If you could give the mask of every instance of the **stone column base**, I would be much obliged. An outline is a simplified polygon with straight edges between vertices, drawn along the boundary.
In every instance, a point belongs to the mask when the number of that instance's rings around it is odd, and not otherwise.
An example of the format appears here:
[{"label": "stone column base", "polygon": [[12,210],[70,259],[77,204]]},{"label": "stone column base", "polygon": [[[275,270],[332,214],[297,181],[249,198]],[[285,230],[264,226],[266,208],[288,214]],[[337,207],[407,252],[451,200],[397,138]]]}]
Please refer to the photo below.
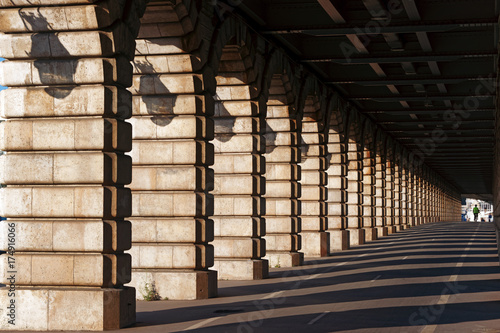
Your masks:
[{"label": "stone column base", "polygon": [[269,263],[269,267],[274,268],[302,266],[304,259],[304,253],[300,252],[281,252],[283,253],[277,252],[267,252],[265,259],[267,259]]},{"label": "stone column base", "polygon": [[329,241],[330,241],[328,232],[310,231],[301,231],[302,243],[302,247],[301,249],[305,257],[324,257],[328,256],[329,252]]},{"label": "stone column base", "polygon": [[[0,288],[0,330],[9,332],[26,330],[45,331],[98,331],[119,329],[134,324],[136,319],[135,289],[126,287],[114,289],[94,288],[53,287],[47,288],[27,288],[20,286],[16,286],[15,297],[9,297],[9,288]],[[8,320],[14,320],[10,324]]]},{"label": "stone column base", "polygon": [[202,271],[183,271],[163,270],[147,269],[149,270],[132,269],[132,280],[129,285],[136,288],[136,299],[143,300],[148,297],[147,292],[150,291],[156,292],[157,299],[166,300],[184,300],[205,299],[217,296],[217,272],[212,270]]},{"label": "stone column base", "polygon": [[349,241],[350,247],[364,244],[365,240],[365,230],[363,229],[348,229],[349,233]]},{"label": "stone column base", "polygon": [[388,235],[388,227],[384,226],[382,227],[377,227],[375,228],[377,232],[377,239],[380,238],[384,237]]},{"label": "stone column base", "polygon": [[397,230],[398,232],[401,231],[406,230],[411,228],[411,225],[407,224],[401,224],[403,225],[399,225],[399,229]]},{"label": "stone column base", "polygon": [[330,236],[330,253],[334,252],[335,251],[343,251],[348,249],[349,247],[349,231],[347,230],[329,230],[328,232]]},{"label": "stone column base", "polygon": [[371,227],[367,228],[363,228],[364,230],[365,238],[365,242],[368,242],[377,240],[377,235],[378,237],[377,230],[378,229]]},{"label": "stone column base", "polygon": [[244,259],[240,260],[234,259],[215,259],[213,269],[217,271],[219,280],[259,280],[268,278],[269,266],[269,261],[260,259],[258,260],[250,260]]},{"label": "stone column base", "polygon": [[390,225],[392,226],[387,226],[387,234],[389,235],[393,234],[397,232],[397,225]]}]

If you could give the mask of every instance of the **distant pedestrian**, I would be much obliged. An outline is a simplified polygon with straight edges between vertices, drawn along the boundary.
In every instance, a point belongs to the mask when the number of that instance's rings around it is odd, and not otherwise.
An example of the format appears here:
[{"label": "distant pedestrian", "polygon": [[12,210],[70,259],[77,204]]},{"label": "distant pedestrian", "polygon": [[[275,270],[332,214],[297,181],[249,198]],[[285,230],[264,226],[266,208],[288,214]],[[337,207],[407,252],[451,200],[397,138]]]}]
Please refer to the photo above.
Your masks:
[{"label": "distant pedestrian", "polygon": [[475,207],[473,209],[474,218],[474,222],[476,222],[477,221],[480,210],[479,209],[476,204]]}]

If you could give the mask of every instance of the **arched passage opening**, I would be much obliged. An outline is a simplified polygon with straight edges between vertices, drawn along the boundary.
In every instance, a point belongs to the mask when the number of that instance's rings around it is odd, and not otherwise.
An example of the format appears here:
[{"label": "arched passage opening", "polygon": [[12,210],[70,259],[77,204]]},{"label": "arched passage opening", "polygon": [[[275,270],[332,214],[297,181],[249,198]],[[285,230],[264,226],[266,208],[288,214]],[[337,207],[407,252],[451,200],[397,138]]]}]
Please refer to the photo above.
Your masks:
[{"label": "arched passage opening", "polygon": [[217,294],[217,273],[209,268],[213,266],[213,242],[214,232],[213,222],[209,217],[213,214],[212,181],[213,147],[210,143],[214,134],[213,122],[215,83],[208,61],[209,41],[213,32],[209,29],[211,20],[207,14],[206,5],[194,1],[172,3],[150,2],[142,19],[136,47],[133,82],[130,90],[133,96],[133,148],[131,154],[133,160],[132,203],[132,266],[132,285],[136,287],[137,298],[184,299],[195,299],[212,297]]},{"label": "arched passage opening", "polygon": [[313,89],[310,95],[306,89],[306,96],[303,107],[301,130],[301,159],[300,163],[301,173],[301,199],[302,249],[306,257],[319,257],[328,256],[329,250],[329,234],[325,231],[328,229],[327,210],[327,189],[326,158],[327,154],[326,113],[327,107],[323,96],[318,94],[319,89]]},{"label": "arched passage opening", "polygon": [[326,169],[328,179],[327,184],[328,195],[327,202],[328,231],[330,239],[330,252],[341,251],[349,248],[349,235],[347,229],[347,183],[346,179],[347,175],[347,158],[346,135],[347,118],[345,112],[345,106],[337,95],[332,95],[329,104],[328,140],[327,171]]},{"label": "arched passage opening", "polygon": [[300,119],[297,112],[296,105],[297,101],[290,75],[281,69],[271,77],[267,104],[266,127],[266,196],[266,238],[267,251],[266,256],[271,267],[289,267],[302,265],[303,259],[303,253],[299,252],[301,248],[301,222],[299,217],[300,211],[300,186],[299,181],[302,174],[298,165],[300,158],[299,133]]},{"label": "arched passage opening", "polygon": [[214,151],[214,214],[213,218],[215,226],[215,268],[218,272],[219,279],[241,280],[262,279],[268,277],[268,261],[263,259],[266,251],[266,244],[263,238],[265,231],[265,222],[263,218],[265,207],[263,196],[265,192],[265,161],[263,155],[265,149],[264,136],[264,126],[265,105],[262,101],[260,87],[261,76],[258,71],[260,54],[249,34],[243,34],[244,40],[234,37],[228,40],[221,52],[216,79],[217,85],[215,97],[216,101],[214,119],[215,126]]}]

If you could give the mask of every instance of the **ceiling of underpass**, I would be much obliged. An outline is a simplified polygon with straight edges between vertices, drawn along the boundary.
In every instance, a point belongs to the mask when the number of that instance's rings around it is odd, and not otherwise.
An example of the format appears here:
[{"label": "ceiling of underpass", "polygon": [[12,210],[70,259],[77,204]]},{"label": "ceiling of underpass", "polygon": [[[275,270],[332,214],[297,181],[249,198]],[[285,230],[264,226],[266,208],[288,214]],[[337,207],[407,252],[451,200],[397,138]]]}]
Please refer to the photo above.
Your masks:
[{"label": "ceiling of underpass", "polygon": [[236,7],[236,13],[245,17],[256,30],[281,47],[296,61],[301,63],[353,104],[359,111],[372,119],[389,134],[425,159],[425,163],[465,194],[490,194],[492,183],[495,94],[494,84],[496,80],[499,6],[496,0],[305,0],[245,0]]}]

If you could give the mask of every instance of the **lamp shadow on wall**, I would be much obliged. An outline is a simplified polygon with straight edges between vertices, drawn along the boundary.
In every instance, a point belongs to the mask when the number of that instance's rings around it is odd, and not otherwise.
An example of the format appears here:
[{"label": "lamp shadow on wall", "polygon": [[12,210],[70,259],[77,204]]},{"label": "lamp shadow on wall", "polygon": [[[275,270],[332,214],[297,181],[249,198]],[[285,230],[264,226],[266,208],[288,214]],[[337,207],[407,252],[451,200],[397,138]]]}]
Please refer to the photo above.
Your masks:
[{"label": "lamp shadow on wall", "polygon": [[153,116],[151,120],[155,125],[163,127],[167,126],[172,122],[174,115],[174,110],[177,100],[177,95],[171,93],[170,91],[161,80],[161,76],[154,68],[153,64],[146,60],[147,61],[135,61],[134,64],[139,71],[139,72],[145,74],[140,76],[139,91],[141,93],[147,93],[146,95],[142,95],[141,98],[145,105],[148,113]]},{"label": "lamp shadow on wall", "polygon": [[[78,63],[77,59],[68,60],[72,55],[61,42],[57,33],[45,32],[38,32],[31,35],[31,50],[26,54],[35,59],[34,64],[42,84],[51,86],[44,89],[46,93],[55,98],[60,99],[66,98],[73,91],[75,82],[74,77]],[[53,29],[47,19],[39,13],[36,14],[19,11],[19,14],[26,28],[31,31],[52,31]],[[55,57],[65,59],[63,60],[54,60]],[[39,49],[44,50],[45,46],[49,48],[44,52]],[[56,87],[50,85],[65,85]]]}]

